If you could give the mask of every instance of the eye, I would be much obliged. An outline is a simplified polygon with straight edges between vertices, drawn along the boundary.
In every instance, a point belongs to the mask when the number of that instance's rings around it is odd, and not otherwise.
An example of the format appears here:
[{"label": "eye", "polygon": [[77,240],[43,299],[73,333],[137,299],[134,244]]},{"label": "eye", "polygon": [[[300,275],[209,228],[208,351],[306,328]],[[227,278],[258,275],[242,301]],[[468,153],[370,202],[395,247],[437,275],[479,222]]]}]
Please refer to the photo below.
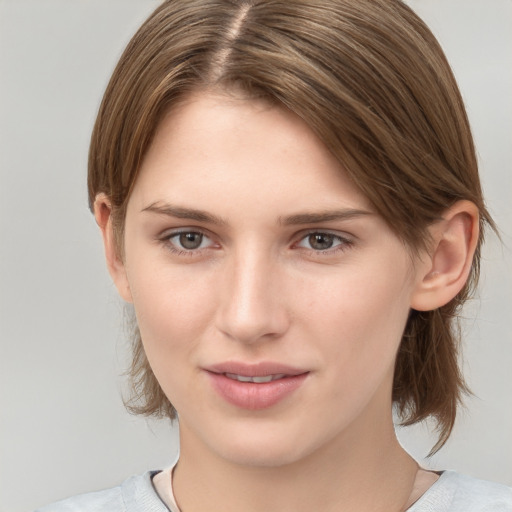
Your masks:
[{"label": "eye", "polygon": [[171,251],[179,253],[186,253],[196,251],[210,246],[214,243],[207,236],[200,232],[194,231],[181,231],[168,234],[163,237],[163,240]]},{"label": "eye", "polygon": [[173,238],[177,238],[181,247],[185,249],[192,250],[200,248],[202,244],[204,236],[200,233],[194,232],[184,232],[177,235]]},{"label": "eye", "polygon": [[331,249],[342,249],[351,245],[351,241],[338,235],[325,232],[312,232],[300,240],[297,245],[302,248],[311,249],[318,252],[323,251],[328,251]]}]

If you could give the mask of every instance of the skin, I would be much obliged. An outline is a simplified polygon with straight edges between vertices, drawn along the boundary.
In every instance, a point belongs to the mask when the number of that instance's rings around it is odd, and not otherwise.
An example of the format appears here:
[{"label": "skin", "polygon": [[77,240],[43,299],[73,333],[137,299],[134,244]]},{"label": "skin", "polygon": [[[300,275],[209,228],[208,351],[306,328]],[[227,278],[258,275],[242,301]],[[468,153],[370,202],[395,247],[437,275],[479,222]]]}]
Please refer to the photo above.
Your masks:
[{"label": "skin", "polygon": [[[432,230],[432,252],[414,260],[410,251],[375,212],[341,167],[303,121],[286,110],[260,102],[222,93],[201,93],[173,109],[160,124],[128,203],[122,259],[116,252],[113,239],[108,198],[98,195],[95,215],[103,232],[109,268],[122,298],[133,303],[146,353],[157,379],[179,414],[181,453],[172,484],[179,505],[184,512],[208,511],[403,510],[433,482],[414,488],[417,463],[398,445],[393,428],[391,394],[395,357],[410,309],[432,309],[451,299],[467,279],[478,228],[477,214],[470,202],[458,202]],[[213,389],[206,367],[226,361],[285,363],[308,373],[302,385],[283,400],[263,410],[247,410],[230,404]],[[343,214],[335,219],[304,218],[304,214],[323,214],[327,212]],[[192,209],[207,213],[215,222],[184,211]]]}]

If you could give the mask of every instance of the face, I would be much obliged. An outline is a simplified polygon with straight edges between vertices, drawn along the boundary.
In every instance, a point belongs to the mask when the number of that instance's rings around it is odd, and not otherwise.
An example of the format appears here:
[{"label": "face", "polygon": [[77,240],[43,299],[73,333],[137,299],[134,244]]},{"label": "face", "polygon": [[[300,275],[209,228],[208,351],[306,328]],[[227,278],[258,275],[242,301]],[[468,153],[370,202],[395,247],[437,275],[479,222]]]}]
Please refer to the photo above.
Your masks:
[{"label": "face", "polygon": [[409,252],[348,179],[342,167],[300,119],[289,111],[257,101],[212,94],[198,94],[165,117],[145,158],[127,208],[123,264],[114,278],[123,296],[133,303],[148,359],[163,390],[178,411],[182,441],[235,463],[255,465],[278,465],[296,461],[336,443],[340,444],[391,422],[391,391],[394,361],[417,282]]}]

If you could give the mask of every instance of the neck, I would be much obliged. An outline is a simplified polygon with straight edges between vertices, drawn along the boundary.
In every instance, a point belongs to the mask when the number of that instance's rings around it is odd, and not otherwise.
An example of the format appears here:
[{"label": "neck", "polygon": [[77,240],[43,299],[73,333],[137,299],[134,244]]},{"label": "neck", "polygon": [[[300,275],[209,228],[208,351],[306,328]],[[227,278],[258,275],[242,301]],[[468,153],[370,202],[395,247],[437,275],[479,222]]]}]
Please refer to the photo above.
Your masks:
[{"label": "neck", "polygon": [[412,491],[417,470],[417,464],[402,448],[396,438],[390,413],[388,421],[377,424],[365,422],[356,425],[312,454],[294,463],[272,467],[259,467],[235,464],[206,449],[186,431],[181,434],[181,453],[180,460],[175,470],[173,482],[176,498],[182,512],[233,512],[237,511],[254,512],[264,510],[268,512],[309,512],[313,510],[363,512],[399,512],[404,510]]}]

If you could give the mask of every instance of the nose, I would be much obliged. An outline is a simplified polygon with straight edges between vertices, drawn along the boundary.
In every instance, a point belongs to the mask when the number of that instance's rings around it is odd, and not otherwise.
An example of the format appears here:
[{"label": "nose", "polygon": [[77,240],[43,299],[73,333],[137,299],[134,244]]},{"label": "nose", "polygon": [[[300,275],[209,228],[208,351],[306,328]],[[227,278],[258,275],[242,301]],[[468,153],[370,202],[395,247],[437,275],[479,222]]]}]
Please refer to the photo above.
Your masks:
[{"label": "nose", "polygon": [[289,326],[289,317],[286,298],[282,285],[283,272],[279,269],[279,262],[269,254],[254,250],[245,250],[234,256],[225,273],[220,294],[222,298],[217,313],[217,328],[225,335],[234,340],[248,344],[279,338],[286,332]]}]

